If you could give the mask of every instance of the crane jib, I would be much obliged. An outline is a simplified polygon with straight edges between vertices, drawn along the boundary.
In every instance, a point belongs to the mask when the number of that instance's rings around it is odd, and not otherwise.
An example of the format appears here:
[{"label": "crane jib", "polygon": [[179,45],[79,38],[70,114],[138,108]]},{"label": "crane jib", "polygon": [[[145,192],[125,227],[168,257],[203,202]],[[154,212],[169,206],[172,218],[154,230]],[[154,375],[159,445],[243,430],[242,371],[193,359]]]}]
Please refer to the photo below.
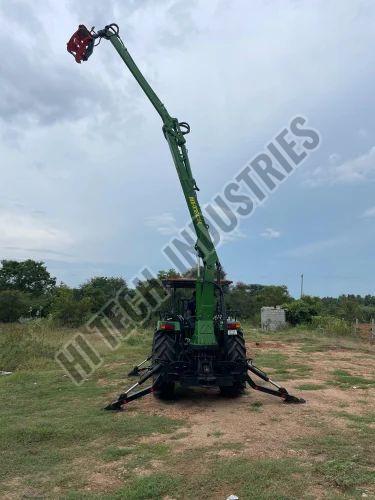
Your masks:
[{"label": "crane jib", "polygon": [[116,24],[112,24],[97,32],[92,28],[90,32],[84,25],[80,25],[78,30],[70,39],[67,46],[68,51],[73,54],[77,62],[86,61],[92,52],[95,40],[103,38],[109,40],[140,86],[160,116],[163,122],[163,133],[169,145],[173,159],[188,206],[197,237],[196,249],[203,262],[203,267],[201,275],[197,280],[196,287],[196,317],[194,334],[191,340],[192,344],[211,346],[217,344],[215,333],[214,321],[216,298],[213,283],[217,276],[220,277],[221,268],[214,244],[208,230],[208,226],[205,220],[196,195],[192,195],[192,191],[199,191],[191,171],[187,150],[185,146],[185,135],[190,132],[190,126],[185,122],[180,122],[169,114],[164,105],[149,84],[132,58],[119,35],[119,29]]}]

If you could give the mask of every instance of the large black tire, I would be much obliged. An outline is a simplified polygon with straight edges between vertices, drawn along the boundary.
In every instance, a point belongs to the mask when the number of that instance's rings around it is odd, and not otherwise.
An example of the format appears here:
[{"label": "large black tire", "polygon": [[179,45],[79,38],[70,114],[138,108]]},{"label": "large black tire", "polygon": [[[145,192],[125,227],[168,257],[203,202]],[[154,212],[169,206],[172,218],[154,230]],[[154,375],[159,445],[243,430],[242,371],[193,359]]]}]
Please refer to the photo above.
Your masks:
[{"label": "large black tire", "polygon": [[[175,334],[168,333],[164,331],[157,330],[154,335],[153,341],[152,356],[153,364],[155,365],[160,363],[164,365],[177,359],[177,340]],[[161,399],[172,399],[174,395],[175,385],[174,381],[170,381],[164,377],[158,378],[158,375],[154,375],[154,395]]]},{"label": "large black tire", "polygon": [[[242,331],[239,330],[237,335],[226,335],[224,341],[224,349],[226,358],[228,361],[235,362],[243,366],[244,374],[245,375],[247,371],[246,366],[246,358],[247,360],[245,342]],[[220,391],[223,396],[228,397],[236,397],[244,393],[246,386],[246,381],[241,380],[233,382],[235,383],[231,386],[220,386]]]}]

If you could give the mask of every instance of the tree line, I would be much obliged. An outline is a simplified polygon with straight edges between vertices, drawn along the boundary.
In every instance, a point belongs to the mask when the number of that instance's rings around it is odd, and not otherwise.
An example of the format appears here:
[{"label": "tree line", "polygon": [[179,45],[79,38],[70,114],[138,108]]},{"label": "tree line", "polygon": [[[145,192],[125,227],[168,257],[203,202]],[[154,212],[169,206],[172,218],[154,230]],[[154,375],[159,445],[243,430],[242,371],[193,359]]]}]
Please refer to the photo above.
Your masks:
[{"label": "tree line", "polygon": [[[38,318],[49,318],[58,326],[75,327],[81,326],[87,321],[121,290],[131,296],[136,293],[136,289],[129,289],[125,278],[97,276],[76,287],[70,287],[63,283],[57,284],[56,278],[51,275],[43,262],[28,259],[24,261],[6,260],[1,261],[0,274],[0,322],[13,322]],[[349,323],[357,319],[362,322],[367,322],[375,317],[375,295],[341,295],[337,298],[304,296],[300,299],[293,299],[286,286],[251,284],[240,282],[228,287],[226,298],[228,309],[238,314],[239,318],[246,319],[259,326],[261,306],[281,306],[285,308],[288,321],[293,325],[310,323],[319,318],[338,318]],[[181,276],[174,269],[158,272],[159,279]],[[195,277],[197,271],[192,269],[183,276]],[[139,282],[137,286],[139,290],[145,289],[145,282]]]}]

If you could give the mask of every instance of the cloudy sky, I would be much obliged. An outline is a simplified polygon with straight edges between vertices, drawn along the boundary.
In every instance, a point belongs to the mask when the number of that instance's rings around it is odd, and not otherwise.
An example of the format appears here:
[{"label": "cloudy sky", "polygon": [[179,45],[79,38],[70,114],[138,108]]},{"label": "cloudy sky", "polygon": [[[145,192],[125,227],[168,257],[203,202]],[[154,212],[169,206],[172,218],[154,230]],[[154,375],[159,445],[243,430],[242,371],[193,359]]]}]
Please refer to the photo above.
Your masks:
[{"label": "cloudy sky", "polygon": [[0,43],[3,51],[0,63],[0,250],[1,258],[42,258],[56,278],[74,286],[94,275],[121,275],[129,279],[145,264],[155,270],[171,267],[160,249],[189,218],[158,117],[110,44],[104,40],[87,63],[78,65],[66,51],[66,42],[79,23],[100,28],[112,21],[120,24],[123,41],[173,116],[190,123],[192,131],[188,138],[189,152],[202,203],[207,202],[296,115],[303,114],[322,137],[321,147],[253,214],[219,250],[222,262],[231,279],[254,283],[285,284],[297,296],[301,272],[305,274],[305,292],[320,295],[347,293],[375,293],[375,190],[375,3],[371,0],[332,1],[274,0],[74,0],[56,1],[0,0]]}]

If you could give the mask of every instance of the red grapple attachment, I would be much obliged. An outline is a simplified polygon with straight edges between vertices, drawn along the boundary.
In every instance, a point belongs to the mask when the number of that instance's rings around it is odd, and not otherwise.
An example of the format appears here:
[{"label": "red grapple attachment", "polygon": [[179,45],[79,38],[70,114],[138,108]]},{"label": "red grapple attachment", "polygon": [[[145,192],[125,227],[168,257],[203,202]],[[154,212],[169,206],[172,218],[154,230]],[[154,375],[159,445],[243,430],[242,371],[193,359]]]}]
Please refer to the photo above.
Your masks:
[{"label": "red grapple attachment", "polygon": [[94,39],[92,35],[88,29],[83,25],[79,25],[78,30],[74,33],[70,39],[67,44],[67,51],[73,55],[77,63],[81,63],[81,61],[85,61],[89,58],[93,51],[94,43]]}]

